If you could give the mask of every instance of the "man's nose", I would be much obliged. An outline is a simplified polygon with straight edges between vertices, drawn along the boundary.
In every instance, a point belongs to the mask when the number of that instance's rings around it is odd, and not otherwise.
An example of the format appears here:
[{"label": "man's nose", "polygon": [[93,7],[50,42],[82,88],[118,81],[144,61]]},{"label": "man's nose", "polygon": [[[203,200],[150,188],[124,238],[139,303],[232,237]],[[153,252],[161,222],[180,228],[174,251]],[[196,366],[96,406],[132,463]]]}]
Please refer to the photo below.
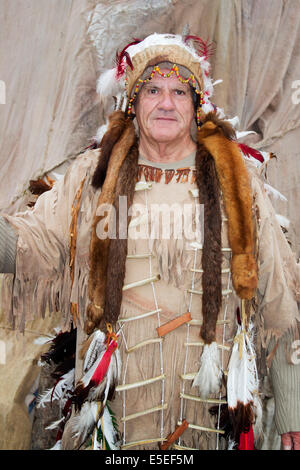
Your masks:
[{"label": "man's nose", "polygon": [[159,103],[159,105],[160,109],[167,110],[167,111],[172,110],[175,108],[174,101],[172,95],[169,91],[165,90],[161,95],[161,99]]}]

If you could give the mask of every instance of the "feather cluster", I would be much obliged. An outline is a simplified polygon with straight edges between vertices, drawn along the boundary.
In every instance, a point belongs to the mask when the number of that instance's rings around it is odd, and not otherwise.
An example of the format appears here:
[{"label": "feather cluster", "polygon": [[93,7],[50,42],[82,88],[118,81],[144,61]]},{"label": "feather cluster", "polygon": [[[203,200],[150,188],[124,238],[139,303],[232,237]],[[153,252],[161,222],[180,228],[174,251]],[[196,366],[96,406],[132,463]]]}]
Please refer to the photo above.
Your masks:
[{"label": "feather cluster", "polygon": [[[62,417],[49,425],[46,430],[58,429],[56,443],[51,450],[59,450],[62,445],[62,435],[67,421],[70,421],[73,437],[76,441],[75,447],[79,448],[95,429],[93,448],[98,449],[106,445],[111,449],[116,449],[116,440],[117,432],[115,423],[106,401],[111,399],[114,393],[116,383],[119,379],[121,368],[121,362],[115,335],[108,335],[97,329],[90,337],[88,341],[88,347],[83,364],[83,376],[75,388],[75,364],[76,330],[60,333],[54,338],[48,352],[42,356],[43,360],[49,364],[55,363],[56,367],[51,376],[56,379],[55,385],[41,394],[38,400],[38,407],[43,407],[54,400],[58,401]],[[72,404],[75,404],[76,415],[71,418]],[[97,437],[100,432],[103,443]]]},{"label": "feather cluster", "polygon": [[74,368],[59,378],[55,385],[44,392],[40,394],[37,400],[37,408],[44,408],[47,403],[51,403],[55,400],[59,400],[61,408],[64,408],[66,403],[71,397],[73,392],[74,386],[75,369]]},{"label": "feather cluster", "polygon": [[66,423],[70,417],[72,401],[75,383],[75,364],[76,342],[77,330],[73,328],[69,331],[64,332],[58,331],[56,336],[52,338],[49,350],[41,356],[42,364],[56,365],[54,369],[51,373],[51,377],[55,380],[55,384],[40,395],[37,401],[37,407],[44,408],[48,403],[52,404],[53,401],[57,400],[62,417],[45,428],[49,430],[57,429],[56,443],[52,450],[58,450],[60,447],[62,434]]},{"label": "feather cluster", "polygon": [[238,443],[242,433],[247,434],[250,430],[255,421],[255,416],[257,417],[256,422],[257,428],[259,428],[259,420],[261,416],[261,408],[258,396],[259,383],[254,350],[252,342],[253,338],[253,327],[251,323],[248,332],[245,331],[243,325],[239,324],[233,347],[228,369],[227,390],[228,410],[233,426],[233,439]]},{"label": "feather cluster", "polygon": [[130,56],[127,50],[130,46],[135,45],[141,42],[141,40],[139,39],[134,39],[134,41],[133,41],[124,47],[120,54],[118,52],[116,55],[116,79],[118,80],[122,77],[125,72],[127,66],[128,66],[132,69],[134,68],[133,67]]},{"label": "feather cluster", "polygon": [[121,368],[121,363],[120,354],[118,350],[116,341],[112,340],[107,345],[105,335],[101,330],[97,330],[93,333],[91,342],[85,357],[83,370],[84,374],[75,389],[73,399],[76,409],[80,410],[85,401],[100,401],[105,405],[107,399],[111,399],[114,393],[115,385],[119,380]]},{"label": "feather cluster", "polygon": [[110,449],[115,449],[116,431],[113,425],[112,419],[108,409],[107,401],[112,399],[116,385],[120,378],[121,364],[120,354],[117,348],[117,344],[115,339],[107,337],[102,331],[97,330],[90,336],[90,343],[84,359],[83,370],[84,374],[74,390],[73,401],[77,415],[72,418],[72,434],[76,440],[76,447],[80,447],[94,430],[93,443],[93,449],[98,450],[103,448],[104,443],[99,441],[97,437],[100,426],[102,430],[103,440],[108,443]]}]

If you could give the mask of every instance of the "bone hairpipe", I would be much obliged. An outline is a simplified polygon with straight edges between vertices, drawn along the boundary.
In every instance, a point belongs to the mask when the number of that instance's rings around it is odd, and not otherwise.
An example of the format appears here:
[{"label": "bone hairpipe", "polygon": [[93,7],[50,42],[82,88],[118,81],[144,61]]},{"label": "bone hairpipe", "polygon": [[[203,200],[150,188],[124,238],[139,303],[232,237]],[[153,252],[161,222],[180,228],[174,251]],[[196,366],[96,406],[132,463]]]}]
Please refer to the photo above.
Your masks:
[{"label": "bone hairpipe", "polygon": [[136,287],[138,287],[160,280],[160,275],[158,274],[156,275],[142,280],[127,284],[123,286],[123,291]]}]

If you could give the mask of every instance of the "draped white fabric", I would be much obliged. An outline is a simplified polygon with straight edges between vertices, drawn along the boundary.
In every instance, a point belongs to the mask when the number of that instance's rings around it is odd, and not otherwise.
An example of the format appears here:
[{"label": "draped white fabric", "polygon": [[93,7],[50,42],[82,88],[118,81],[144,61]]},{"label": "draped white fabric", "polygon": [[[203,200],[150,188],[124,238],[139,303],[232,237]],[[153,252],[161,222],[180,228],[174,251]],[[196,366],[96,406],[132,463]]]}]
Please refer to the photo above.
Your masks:
[{"label": "draped white fabric", "polygon": [[191,33],[214,41],[217,50],[211,60],[214,79],[223,78],[223,83],[216,86],[214,100],[230,116],[238,115],[240,119],[240,130],[255,130],[258,134],[249,136],[245,142],[262,149],[275,152],[279,158],[270,165],[269,174],[271,181],[287,198],[289,202],[273,201],[277,209],[291,220],[290,236],[295,251],[300,254],[300,223],[297,213],[300,173],[298,142],[300,135],[300,58],[298,46],[300,38],[300,5],[298,0],[154,0],[147,2],[132,0],[72,0],[13,0],[1,0],[0,33],[0,80],[6,84],[6,104],[0,104],[0,149],[1,177],[0,210],[12,213],[24,206],[23,191],[28,187],[29,179],[34,179],[73,157],[90,143],[107,110],[100,108],[96,92],[96,78],[103,69],[113,66],[116,50],[120,50],[134,37],[141,38],[154,31],[160,32],[181,33],[188,23]]}]

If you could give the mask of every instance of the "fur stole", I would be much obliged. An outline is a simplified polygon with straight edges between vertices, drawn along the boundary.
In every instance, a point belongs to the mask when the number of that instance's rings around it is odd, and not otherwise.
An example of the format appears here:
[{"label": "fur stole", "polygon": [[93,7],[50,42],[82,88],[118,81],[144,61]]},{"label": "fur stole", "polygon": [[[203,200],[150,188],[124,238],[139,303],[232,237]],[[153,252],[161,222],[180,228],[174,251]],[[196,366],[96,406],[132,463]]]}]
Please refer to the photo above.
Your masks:
[{"label": "fur stole", "polygon": [[229,124],[218,119],[213,113],[209,113],[206,118],[198,134],[198,143],[203,145],[213,158],[215,163],[218,178],[223,195],[225,205],[225,209],[228,219],[228,231],[229,243],[232,250],[232,261],[231,266],[233,285],[238,296],[243,299],[251,299],[254,295],[258,280],[257,275],[257,266],[254,257],[254,242],[252,218],[252,200],[251,189],[248,174],[239,149],[237,143],[230,139],[233,137],[233,130]]},{"label": "fur stole", "polygon": [[[108,130],[102,140],[103,147],[98,164],[94,174],[92,184],[97,187],[102,187],[99,197],[92,227],[89,262],[90,266],[88,289],[90,303],[87,309],[87,317],[85,325],[86,334],[91,334],[93,330],[104,326],[104,322],[110,317],[108,310],[110,306],[107,293],[112,287],[108,281],[108,274],[112,282],[114,293],[110,296],[119,298],[115,282],[120,286],[120,294],[125,273],[125,264],[127,252],[127,240],[114,240],[109,237],[102,238],[97,235],[97,227],[101,221],[108,230],[111,213],[109,208],[118,208],[119,195],[127,196],[129,201],[132,199],[138,172],[138,145],[133,122],[129,119],[125,119],[124,112],[116,111],[110,118]],[[101,210],[106,206],[108,210],[106,217]],[[117,249],[118,255],[114,251],[111,245]],[[116,278],[112,278],[116,273]]]}]

